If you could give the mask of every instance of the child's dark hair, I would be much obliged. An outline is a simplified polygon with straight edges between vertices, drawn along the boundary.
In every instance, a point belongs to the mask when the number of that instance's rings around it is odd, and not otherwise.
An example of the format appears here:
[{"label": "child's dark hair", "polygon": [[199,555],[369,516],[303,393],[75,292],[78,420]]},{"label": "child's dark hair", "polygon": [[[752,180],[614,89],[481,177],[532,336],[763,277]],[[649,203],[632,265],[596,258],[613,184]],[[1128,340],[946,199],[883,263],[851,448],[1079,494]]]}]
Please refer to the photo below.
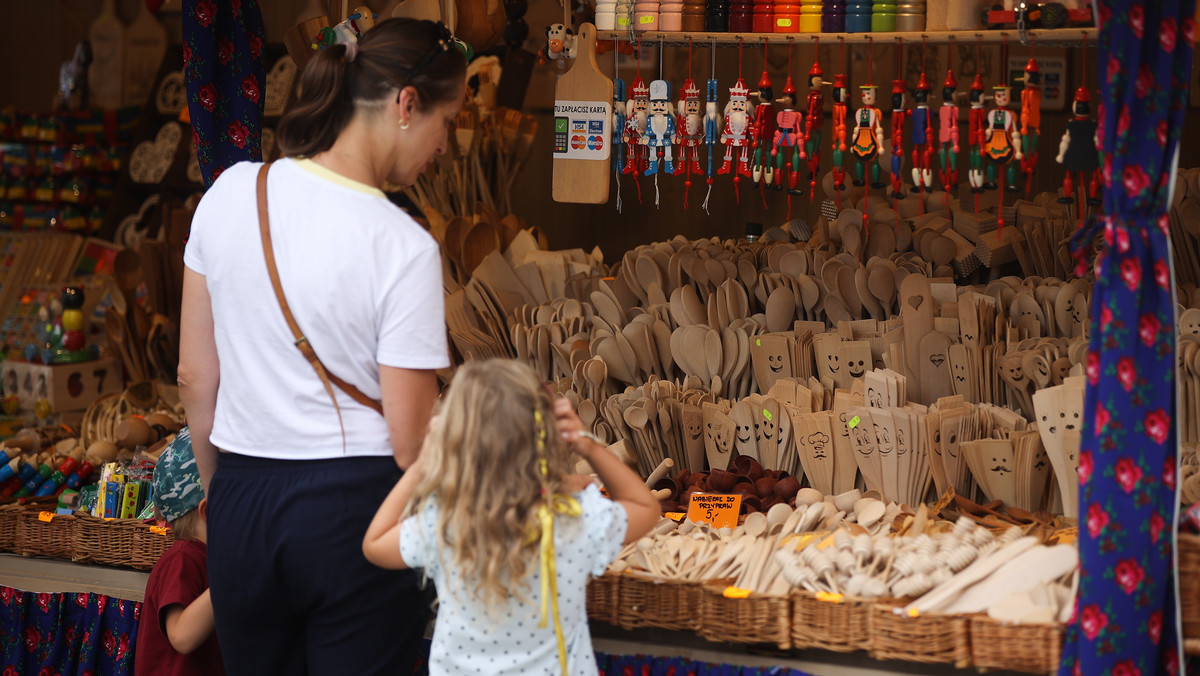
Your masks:
[{"label": "child's dark hair", "polygon": [[418,108],[446,102],[459,95],[466,68],[466,61],[444,26],[425,20],[395,18],[382,21],[364,34],[349,55],[345,44],[332,45],[320,50],[306,66],[300,81],[298,97],[280,122],[276,135],[277,143],[284,156],[311,156],[330,148],[351,119],[357,106],[376,104],[396,96],[400,89],[409,86],[416,88]]}]

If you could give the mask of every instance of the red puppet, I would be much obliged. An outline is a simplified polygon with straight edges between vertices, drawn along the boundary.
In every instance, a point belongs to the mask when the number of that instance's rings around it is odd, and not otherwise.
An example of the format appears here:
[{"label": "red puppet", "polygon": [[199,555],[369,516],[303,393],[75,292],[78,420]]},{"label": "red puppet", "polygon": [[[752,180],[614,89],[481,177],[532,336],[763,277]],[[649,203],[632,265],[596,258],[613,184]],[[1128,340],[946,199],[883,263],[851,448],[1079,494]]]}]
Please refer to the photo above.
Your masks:
[{"label": "red puppet", "polygon": [[648,147],[641,144],[641,137],[645,134],[649,104],[649,89],[641,77],[635,77],[632,83],[625,128],[622,139],[627,148],[626,154],[627,158],[624,173],[637,175],[648,167]]},{"label": "red puppet", "polygon": [[847,75],[838,73],[834,76],[833,89],[833,114],[832,118],[833,132],[833,175],[835,182],[835,189],[839,191],[844,189],[845,171],[843,164],[845,153],[847,149],[847,126],[846,121],[849,90],[847,84]]},{"label": "red puppet", "polygon": [[675,168],[675,174],[688,173],[690,178],[690,173],[703,174],[699,160],[699,147],[704,141],[704,122],[700,92],[693,78],[686,78],[682,92],[684,97],[677,103],[677,119],[675,127],[680,139],[680,161]]},{"label": "red puppet", "polygon": [[938,133],[939,149],[939,156],[943,189],[949,192],[958,184],[958,155],[960,151],[959,140],[958,113],[958,107],[955,102],[957,83],[952,71],[948,71],[943,87],[942,97],[943,101],[939,111],[940,124]]},{"label": "red puppet", "polygon": [[738,155],[738,166],[734,176],[736,185],[738,175],[751,177],[749,152],[751,143],[750,138],[752,131],[753,115],[749,107],[748,99],[749,91],[740,77],[730,89],[730,97],[724,109],[724,125],[720,139],[726,147],[723,164],[718,170],[718,174],[730,174],[735,148]]},{"label": "red puppet", "polygon": [[807,96],[807,115],[804,131],[805,135],[810,186],[810,199],[815,199],[815,189],[820,166],[820,157],[821,132],[824,122],[823,86],[827,83],[823,82],[823,72],[819,62],[814,61],[809,73],[809,92]]},{"label": "red puppet", "polygon": [[892,109],[891,113],[892,135],[891,179],[892,191],[891,196],[895,199],[900,199],[904,197],[902,185],[903,141],[903,131],[908,113],[904,106],[905,81],[897,79],[892,82]]},{"label": "red puppet", "polygon": [[912,173],[915,192],[932,191],[932,172],[933,136],[931,116],[928,103],[931,87],[926,78],[926,74],[922,72],[917,86],[915,107],[911,113],[913,150],[912,159]]},{"label": "red puppet", "polygon": [[773,182],[773,170],[770,163],[771,147],[775,133],[776,125],[775,107],[773,101],[773,88],[768,72],[764,69],[758,85],[758,102],[755,108],[753,125],[752,146],[755,150],[753,158],[753,179],[757,182],[763,178],[764,172],[767,184]]},{"label": "red puppet", "polygon": [[792,78],[788,74],[782,96],[777,102],[782,106],[776,114],[776,128],[773,139],[771,155],[775,157],[775,174],[773,182],[778,183],[784,167],[788,167],[787,176],[787,187],[793,190],[797,185],[800,160],[806,158],[804,131],[802,127],[803,115],[795,110],[796,92]]}]

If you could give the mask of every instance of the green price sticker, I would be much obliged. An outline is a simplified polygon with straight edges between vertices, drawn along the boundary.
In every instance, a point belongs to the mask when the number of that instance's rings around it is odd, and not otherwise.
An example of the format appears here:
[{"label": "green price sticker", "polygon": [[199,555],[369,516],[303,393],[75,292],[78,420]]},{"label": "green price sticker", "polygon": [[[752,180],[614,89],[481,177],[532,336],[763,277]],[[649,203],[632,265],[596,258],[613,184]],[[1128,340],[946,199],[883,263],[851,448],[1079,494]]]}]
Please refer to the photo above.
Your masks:
[{"label": "green price sticker", "polygon": [[765,409],[762,410],[763,414],[766,420],[770,421],[773,420],[773,417],[769,410]]},{"label": "green price sticker", "polygon": [[848,428],[852,429],[858,426],[860,422],[860,416],[855,416],[849,420],[847,424]]},{"label": "green price sticker", "polygon": [[762,347],[761,346],[761,339],[756,339],[756,346]]}]

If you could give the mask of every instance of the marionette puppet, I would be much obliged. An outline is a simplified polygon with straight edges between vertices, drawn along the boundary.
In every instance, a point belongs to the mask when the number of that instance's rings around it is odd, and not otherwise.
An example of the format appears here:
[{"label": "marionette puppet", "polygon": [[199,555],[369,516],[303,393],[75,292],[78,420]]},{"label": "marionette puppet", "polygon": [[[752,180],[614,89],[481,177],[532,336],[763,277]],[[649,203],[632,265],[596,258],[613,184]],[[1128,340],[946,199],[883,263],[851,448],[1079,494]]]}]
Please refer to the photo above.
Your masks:
[{"label": "marionette puppet", "polygon": [[618,175],[624,170],[626,158],[626,146],[623,140],[626,122],[626,100],[625,83],[623,79],[615,78],[614,84],[613,119],[612,143],[615,150],[613,154],[614,167]]},{"label": "marionette puppet", "polygon": [[911,113],[913,153],[912,160],[913,191],[919,194],[923,192],[932,192],[933,179],[932,170],[933,139],[932,118],[929,107],[929,95],[932,89],[923,70],[919,78],[915,98],[915,106]]},{"label": "marionette puppet", "polygon": [[892,191],[891,195],[895,200],[904,198],[902,181],[903,147],[903,129],[908,113],[904,106],[905,82],[898,79],[893,81],[892,88],[892,102],[891,119],[892,125],[891,180]]},{"label": "marionette puppet", "polygon": [[768,72],[764,69],[758,85],[757,102],[754,113],[752,127],[751,142],[754,149],[752,168],[753,179],[756,183],[765,178],[767,183],[771,183],[773,178],[773,169],[770,162],[771,150],[776,127],[775,111],[773,95],[773,88]]},{"label": "marionette puppet", "polygon": [[649,161],[644,175],[658,174],[660,158],[665,162],[664,171],[668,174],[674,174],[673,153],[673,146],[678,139],[674,117],[670,112],[669,83],[664,80],[653,80],[650,86],[648,115],[641,143],[649,148]]},{"label": "marionette puppet", "polygon": [[821,148],[821,138],[824,120],[823,86],[828,85],[823,80],[823,71],[818,61],[815,60],[809,72],[809,91],[807,97],[807,115],[804,128],[805,143],[809,173],[810,191],[810,199],[815,199],[815,189],[820,168]]},{"label": "marionette puppet", "polygon": [[[717,173],[727,174],[734,170],[735,186],[738,181],[738,176],[752,176],[749,164],[753,119],[748,100],[749,91],[743,79],[739,78],[730,90],[730,97],[724,109],[724,126],[720,138],[725,147],[724,161]],[[735,151],[737,155],[737,169],[732,167]]]},{"label": "marionette puppet", "polygon": [[884,138],[881,122],[881,111],[875,106],[877,88],[873,83],[860,86],[861,107],[855,111],[853,137],[849,149],[857,162],[854,186],[864,186],[869,177],[871,187],[878,189],[884,186],[880,179],[881,168],[876,160]]},{"label": "marionette puppet", "polygon": [[649,91],[641,77],[637,76],[633,79],[630,91],[631,97],[626,106],[626,120],[622,140],[626,147],[626,165],[623,173],[630,174],[636,174],[644,170],[647,164],[646,149],[642,143],[641,139],[645,132],[647,122],[649,103]]},{"label": "marionette puppet", "polygon": [[1072,106],[1073,114],[1061,139],[1056,160],[1066,171],[1063,183],[1063,195],[1058,201],[1062,203],[1076,202],[1071,175],[1073,171],[1079,175],[1079,187],[1083,188],[1087,179],[1086,193],[1088,204],[1099,204],[1098,193],[1100,160],[1097,148],[1097,122],[1091,119],[1090,94],[1086,87],[1080,87],[1075,94]]},{"label": "marionette puppet", "polygon": [[987,115],[985,108],[986,97],[981,77],[977,72],[970,88],[969,95],[969,123],[968,142],[970,147],[969,154],[968,179],[974,193],[983,191],[984,179],[983,163],[982,159]]},{"label": "marionette puppet", "polygon": [[847,126],[846,121],[849,92],[846,74],[838,74],[834,76],[832,95],[833,104],[832,123],[832,138],[833,175],[836,191],[844,190],[845,171],[843,163],[845,153],[847,149]]},{"label": "marionette puppet", "polygon": [[957,84],[952,70],[948,70],[942,91],[942,103],[939,110],[939,127],[938,131],[940,176],[944,191],[950,191],[958,184],[958,155],[960,151],[959,141],[958,108],[955,100]]},{"label": "marionette puppet", "polygon": [[802,125],[803,115],[795,110],[796,92],[790,73],[787,77],[781,98],[776,101],[781,108],[776,114],[776,127],[772,142],[771,152],[775,165],[774,183],[780,183],[786,166],[786,185],[789,190],[795,189],[799,176],[800,161],[806,158],[807,154],[804,149],[805,137]]},{"label": "marionette puppet", "polygon": [[686,186],[690,187],[692,173],[703,174],[699,159],[699,147],[704,141],[704,119],[702,113],[702,103],[698,87],[693,79],[689,77],[685,80],[682,92],[683,96],[677,103],[677,116],[675,126],[678,135],[680,148],[680,157],[675,169],[675,174],[687,173]]},{"label": "marionette puppet", "polygon": [[1012,159],[1020,160],[1024,157],[1021,147],[1021,135],[1017,125],[1016,115],[1008,109],[1011,98],[1011,88],[1007,85],[997,85],[993,87],[995,108],[988,114],[985,140],[983,146],[984,155],[988,163],[987,170],[987,181],[983,186],[988,189],[996,189],[998,175],[1003,171],[1004,175],[998,177],[1005,181],[1006,190],[1017,190],[1016,182],[1017,166],[1010,163]]},{"label": "marionette puppet", "polygon": [[1026,196],[1030,193],[1032,185],[1032,176],[1037,163],[1037,147],[1040,130],[1040,116],[1042,100],[1042,84],[1041,73],[1035,60],[1031,57],[1024,69],[1023,88],[1021,94],[1020,131],[1023,156],[1020,162],[1020,170],[1025,176],[1025,188]]}]

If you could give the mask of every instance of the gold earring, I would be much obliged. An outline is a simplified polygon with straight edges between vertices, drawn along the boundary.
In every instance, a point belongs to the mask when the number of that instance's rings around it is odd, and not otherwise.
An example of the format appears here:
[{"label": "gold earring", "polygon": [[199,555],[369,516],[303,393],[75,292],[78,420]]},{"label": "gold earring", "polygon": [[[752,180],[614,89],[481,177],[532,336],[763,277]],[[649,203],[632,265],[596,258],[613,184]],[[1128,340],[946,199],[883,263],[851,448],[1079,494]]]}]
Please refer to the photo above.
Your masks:
[{"label": "gold earring", "polygon": [[402,130],[406,130],[408,129],[410,124],[408,120],[400,120],[399,125]]}]

